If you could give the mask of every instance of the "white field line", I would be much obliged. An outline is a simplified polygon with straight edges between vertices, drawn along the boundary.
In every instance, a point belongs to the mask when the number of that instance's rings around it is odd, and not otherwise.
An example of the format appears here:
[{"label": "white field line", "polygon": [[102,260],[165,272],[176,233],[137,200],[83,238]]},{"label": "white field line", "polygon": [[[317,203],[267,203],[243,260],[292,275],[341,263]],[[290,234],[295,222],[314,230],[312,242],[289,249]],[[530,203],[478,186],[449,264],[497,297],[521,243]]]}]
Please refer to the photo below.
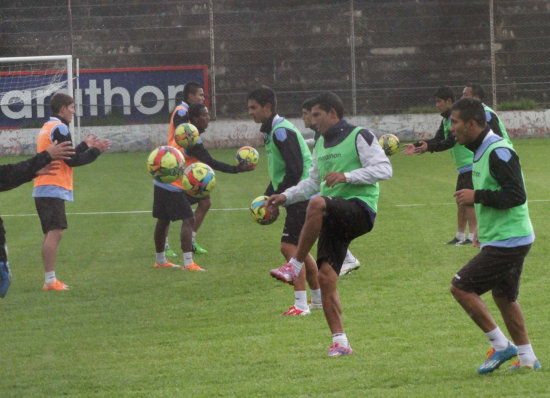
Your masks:
[{"label": "white field line", "polygon": [[[86,212],[69,212],[65,214],[69,215],[106,215],[129,214],[150,214],[152,210],[137,210],[133,211],[108,211]],[[433,206],[442,206],[455,205],[455,202],[450,202],[446,203],[430,203],[408,204],[396,204],[395,207],[410,207]],[[244,211],[250,210],[247,208],[213,208],[208,211]],[[22,217],[37,216],[36,212],[29,214],[0,214],[1,217]],[[550,202],[550,199],[543,199],[541,200],[529,200],[528,202],[534,203],[535,202]]]}]

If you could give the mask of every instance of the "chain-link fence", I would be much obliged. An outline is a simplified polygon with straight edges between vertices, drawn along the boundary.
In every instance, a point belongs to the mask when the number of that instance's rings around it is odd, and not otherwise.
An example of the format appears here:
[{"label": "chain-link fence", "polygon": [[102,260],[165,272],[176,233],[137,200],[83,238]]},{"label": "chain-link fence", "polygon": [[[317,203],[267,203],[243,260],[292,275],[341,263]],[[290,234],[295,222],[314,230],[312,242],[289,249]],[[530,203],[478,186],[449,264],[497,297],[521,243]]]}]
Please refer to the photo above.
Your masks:
[{"label": "chain-link fence", "polygon": [[77,1],[3,0],[0,12],[0,56],[71,54],[80,61],[80,68],[113,68],[176,65],[207,65],[209,73],[209,102],[212,115],[236,118],[246,116],[246,98],[249,91],[261,85],[269,85],[278,93],[280,114],[297,117],[303,100],[323,90],[333,90],[343,98],[348,114],[384,114],[412,112],[414,107],[433,106],[432,94],[439,85],[450,85],[459,97],[465,82],[481,83],[489,95],[485,102],[491,104],[522,99],[534,100],[539,108],[550,108],[550,0],[410,0],[277,0],[209,0],[201,1],[179,0],[83,0]]}]

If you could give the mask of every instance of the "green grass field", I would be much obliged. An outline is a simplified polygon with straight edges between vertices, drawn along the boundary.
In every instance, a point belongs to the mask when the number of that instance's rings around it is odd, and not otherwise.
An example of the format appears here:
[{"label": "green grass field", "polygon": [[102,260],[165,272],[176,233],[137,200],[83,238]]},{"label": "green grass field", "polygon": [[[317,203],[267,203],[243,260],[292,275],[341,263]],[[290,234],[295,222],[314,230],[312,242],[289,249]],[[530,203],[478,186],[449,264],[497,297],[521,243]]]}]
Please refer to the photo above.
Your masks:
[{"label": "green grass field", "polygon": [[[253,198],[263,193],[268,181],[265,156],[255,172],[236,175],[217,173],[217,186],[213,196],[213,206],[200,231],[198,241],[210,254],[194,257],[208,272],[194,273],[173,269],[154,270],[152,183],[145,169],[146,153],[106,154],[93,164],[75,170],[75,202],[67,205],[69,227],[60,246],[56,274],[73,289],[67,292],[42,292],[43,274],[40,253],[42,234],[31,196],[31,183],[0,195],[1,211],[4,217],[14,279],[7,297],[0,301],[0,397],[181,397],[324,396],[423,397],[454,396],[472,397],[549,396],[550,386],[546,369],[550,369],[548,264],[550,234],[549,139],[533,139],[514,142],[522,162],[537,240],[525,264],[520,296],[533,346],[543,368],[540,372],[509,373],[506,367],[482,377],[476,372],[490,346],[487,340],[449,294],[449,283],[455,272],[477,253],[473,247],[450,247],[443,245],[456,233],[456,208],[452,195],[456,178],[448,153],[408,157],[401,154],[393,155],[394,178],[381,183],[379,214],[374,231],[354,241],[351,248],[362,264],[359,270],[340,279],[339,289],[343,304],[344,325],[355,354],[347,358],[328,358],[326,353],[332,340],[322,312],[298,319],[279,316],[294,302],[292,288],[269,277],[268,270],[282,263],[279,247],[282,220],[268,226],[255,225],[246,209]],[[215,150],[211,153],[220,160],[231,161],[235,150]],[[171,246],[176,246],[180,224],[173,224],[170,233]],[[499,314],[494,312],[501,328],[505,329]]]}]

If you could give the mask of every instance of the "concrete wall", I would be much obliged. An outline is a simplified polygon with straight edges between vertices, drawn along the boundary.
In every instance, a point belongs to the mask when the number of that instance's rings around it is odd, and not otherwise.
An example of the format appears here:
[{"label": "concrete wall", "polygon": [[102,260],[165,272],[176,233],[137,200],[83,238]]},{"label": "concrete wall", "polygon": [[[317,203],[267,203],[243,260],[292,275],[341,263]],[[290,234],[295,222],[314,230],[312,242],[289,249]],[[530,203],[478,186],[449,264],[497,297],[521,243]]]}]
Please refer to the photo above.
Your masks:
[{"label": "concrete wall", "polygon": [[[387,133],[396,134],[401,141],[411,141],[431,138],[435,133],[441,120],[440,116],[436,114],[404,114],[402,115],[370,116],[361,116],[346,118],[350,123],[367,127],[373,131],[377,136]],[[113,143],[110,152],[122,152],[147,151],[166,143],[167,135],[167,124],[153,124],[149,125],[134,125],[85,127],[81,127],[81,138],[88,134],[94,134],[100,137],[112,139]],[[251,120],[219,120],[211,122],[207,131],[202,135],[206,148],[226,148],[250,145],[257,147],[263,146],[263,135],[259,133],[259,126]],[[510,136],[514,139],[522,138],[545,137],[550,136],[550,110],[498,112]],[[38,129],[16,129],[12,130],[0,130],[0,156],[31,155],[35,153]],[[300,128],[306,137],[310,137],[312,133],[303,127],[303,121],[291,118],[290,121]]]}]

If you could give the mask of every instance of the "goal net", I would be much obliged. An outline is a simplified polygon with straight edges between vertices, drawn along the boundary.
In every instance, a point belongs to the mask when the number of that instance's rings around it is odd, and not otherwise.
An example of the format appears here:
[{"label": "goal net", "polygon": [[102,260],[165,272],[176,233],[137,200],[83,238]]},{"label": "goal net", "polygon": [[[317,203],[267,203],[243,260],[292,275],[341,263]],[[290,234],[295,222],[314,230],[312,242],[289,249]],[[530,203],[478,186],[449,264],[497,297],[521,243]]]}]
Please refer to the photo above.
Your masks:
[{"label": "goal net", "polygon": [[23,57],[0,58],[0,127],[8,128],[23,127],[43,122],[45,117],[49,115],[49,107],[46,99],[57,92],[64,92],[74,97],[73,84],[73,77],[72,56],[68,55],[61,56]]}]

